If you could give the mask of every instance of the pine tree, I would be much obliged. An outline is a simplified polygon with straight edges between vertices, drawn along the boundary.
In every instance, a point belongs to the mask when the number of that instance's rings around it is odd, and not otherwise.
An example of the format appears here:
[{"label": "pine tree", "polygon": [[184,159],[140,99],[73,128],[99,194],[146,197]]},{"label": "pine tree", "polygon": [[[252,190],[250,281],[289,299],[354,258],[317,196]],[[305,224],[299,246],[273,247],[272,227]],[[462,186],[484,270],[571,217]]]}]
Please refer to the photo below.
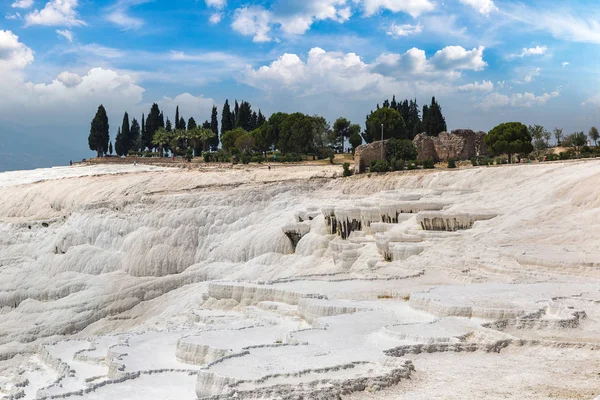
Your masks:
[{"label": "pine tree", "polygon": [[251,122],[251,127],[250,131],[254,130],[255,129],[259,126],[258,123],[258,116],[256,112],[257,111],[253,111],[252,113]]},{"label": "pine tree", "polygon": [[407,121],[409,117],[410,109],[409,101],[407,100],[405,100],[398,106],[399,110],[398,110],[404,120]]},{"label": "pine tree", "polygon": [[178,128],[176,129],[182,130],[186,130],[186,123],[183,117],[180,117],[180,120],[178,124]]},{"label": "pine tree", "polygon": [[398,111],[398,105],[396,101],[395,95],[394,94],[391,102],[390,105],[391,109],[392,108]]},{"label": "pine tree", "polygon": [[167,119],[165,125],[165,131],[167,132],[171,132],[172,130],[172,126],[171,122],[167,116]]},{"label": "pine tree", "polygon": [[390,103],[388,99],[386,99],[383,103],[383,108],[388,108],[390,107]]},{"label": "pine tree", "polygon": [[419,133],[420,129],[421,122],[419,114],[419,109],[416,98],[414,101],[412,99],[409,103],[408,116],[406,120],[405,120],[407,128],[407,133],[410,137],[412,139]]},{"label": "pine tree", "polygon": [[[129,117],[127,112],[125,112],[123,118],[121,129],[122,140],[123,150],[125,154],[126,154],[132,146],[132,141],[130,135],[130,128]],[[116,147],[116,143],[115,141],[115,145]]]},{"label": "pine tree", "polygon": [[[253,130],[252,125],[252,112],[250,104],[246,101],[242,101],[237,110],[236,117],[236,122],[235,126],[236,128],[240,127],[245,130],[249,132],[249,131]],[[237,101],[236,104],[237,107]]]},{"label": "pine tree", "polygon": [[164,130],[165,126],[165,122],[163,113],[161,110],[160,114],[159,123],[159,128],[163,128]]},{"label": "pine tree", "polygon": [[234,126],[232,122],[233,118],[228,101],[227,99],[224,104],[223,109],[221,115],[221,135],[222,135],[226,132],[234,129]]},{"label": "pine tree", "polygon": [[262,114],[261,110],[259,109],[257,120],[257,127],[261,127],[266,121],[266,117]]},{"label": "pine tree", "polygon": [[210,139],[210,147],[212,151],[216,151],[218,147],[219,143],[218,117],[218,112],[217,108],[214,104],[213,106],[211,116],[210,128],[214,134],[215,134],[213,138]]},{"label": "pine tree", "polygon": [[112,142],[109,142],[109,154],[112,155],[113,153],[113,149]]},{"label": "pine tree", "polygon": [[108,151],[109,137],[109,126],[108,119],[105,108],[101,105],[100,105],[94,118],[91,123],[90,132],[88,139],[88,143],[90,150],[97,152],[97,156],[100,157]]},{"label": "pine tree", "polygon": [[197,125],[193,117],[190,117],[187,124],[187,129],[190,130],[197,128]]},{"label": "pine tree", "polygon": [[144,148],[144,141],[147,135],[146,129],[145,116],[146,115],[142,114],[142,120],[140,142],[140,147],[138,150],[138,151],[142,151]]},{"label": "pine tree", "polygon": [[136,152],[140,150],[141,145],[140,126],[137,120],[134,118],[132,121],[130,130],[130,134],[131,144],[130,150],[136,151]]},{"label": "pine tree", "polygon": [[430,126],[429,109],[428,105],[424,105],[423,108],[422,118],[421,127],[421,131],[427,133],[425,134],[429,134],[430,130]]}]

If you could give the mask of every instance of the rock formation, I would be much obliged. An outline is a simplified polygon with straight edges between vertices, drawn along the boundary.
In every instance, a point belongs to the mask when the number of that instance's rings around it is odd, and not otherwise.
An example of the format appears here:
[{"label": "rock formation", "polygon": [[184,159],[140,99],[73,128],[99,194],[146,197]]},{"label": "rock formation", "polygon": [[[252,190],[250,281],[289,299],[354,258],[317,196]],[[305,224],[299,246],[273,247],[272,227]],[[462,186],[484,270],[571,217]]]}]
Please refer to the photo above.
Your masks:
[{"label": "rock formation", "polygon": [[475,157],[486,155],[488,154],[487,147],[484,141],[485,132],[476,132],[466,129],[454,130],[450,133],[446,132],[442,132],[436,137],[422,133],[416,136],[413,142],[417,148],[419,162],[428,159],[432,159],[436,161],[452,159],[459,160],[466,160]]}]

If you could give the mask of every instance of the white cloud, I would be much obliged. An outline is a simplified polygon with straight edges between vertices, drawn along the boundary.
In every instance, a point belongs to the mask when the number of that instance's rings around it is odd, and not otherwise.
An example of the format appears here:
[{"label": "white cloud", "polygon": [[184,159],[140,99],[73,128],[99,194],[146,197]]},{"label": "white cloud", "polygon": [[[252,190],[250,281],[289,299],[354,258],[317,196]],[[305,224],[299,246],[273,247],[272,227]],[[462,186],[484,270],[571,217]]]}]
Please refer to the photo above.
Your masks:
[{"label": "white cloud", "polygon": [[421,33],[423,29],[423,26],[419,24],[415,25],[406,24],[398,25],[394,23],[388,28],[387,35],[398,38],[399,37],[413,35]]},{"label": "white cloud", "polygon": [[232,24],[232,28],[239,33],[245,36],[253,36],[253,42],[266,42],[272,40],[269,35],[270,29],[271,13],[262,7],[258,6],[252,6],[235,10],[234,20]]},{"label": "white cloud", "polygon": [[[212,98],[206,98],[202,96],[194,96],[187,92],[172,98],[165,96],[160,100],[156,102],[165,115],[174,115],[178,105],[179,107],[180,114],[187,117],[192,116],[209,116],[212,110],[212,107],[215,103]],[[149,104],[143,109],[149,109],[151,104]],[[199,119],[195,122],[202,123]]]},{"label": "white cloud", "polygon": [[381,10],[388,10],[395,13],[400,12],[406,13],[416,18],[422,14],[433,11],[435,8],[435,4],[428,0],[363,0],[364,12],[366,16],[371,16]]},{"label": "white cloud", "polygon": [[36,10],[30,13],[25,16],[25,25],[28,26],[34,25],[57,26],[78,26],[85,25],[85,22],[79,19],[78,15],[75,9],[78,5],[78,0],[51,0],[46,3],[45,7],[41,10]]},{"label": "white cloud", "polygon": [[492,0],[459,0],[461,3],[471,7],[478,11],[480,13],[487,16],[493,11],[499,10],[498,9]]},{"label": "white cloud", "polygon": [[600,108],[600,93],[597,94],[589,98],[580,105],[585,106],[591,105],[589,106],[595,106]]},{"label": "white cloud", "polygon": [[34,0],[18,0],[14,2],[13,2],[11,6],[14,8],[21,8],[26,9],[32,7],[34,3]]},{"label": "white cloud", "polygon": [[261,6],[252,6],[239,8],[235,11],[232,28],[239,33],[246,36],[253,36],[253,42],[265,42],[273,40],[270,33],[273,27],[278,27],[284,34],[300,35],[309,30],[315,21],[331,20],[342,23],[348,20],[352,14],[350,7],[346,5],[346,0],[308,0],[291,4],[286,0],[280,0],[272,5],[268,10]]},{"label": "white cloud", "polygon": [[592,43],[600,44],[600,24],[598,20],[590,16],[585,17],[563,8],[558,9],[554,8],[533,8],[516,2],[515,5],[503,7],[506,15],[514,20],[528,25],[537,30],[549,31],[555,38],[568,41]]},{"label": "white cloud", "polygon": [[511,96],[498,93],[492,93],[485,97],[480,104],[480,108],[487,109],[501,107],[512,107],[516,108],[523,107],[532,107],[546,104],[549,100],[560,96],[560,92],[558,90],[550,93],[545,93],[539,96],[529,92],[512,94]]},{"label": "white cloud", "polygon": [[515,79],[514,82],[518,84],[530,83],[534,81],[536,77],[540,75],[541,73],[541,68],[529,68],[521,69],[523,68],[520,68],[516,69],[517,73],[521,74],[522,78],[520,79]]},{"label": "white cloud", "polygon": [[83,78],[77,74],[66,71],[63,71],[58,75],[56,79],[67,87],[69,88],[74,87],[80,84],[83,80]]},{"label": "white cloud", "polygon": [[567,66],[571,63],[567,62],[564,62],[562,63],[561,64],[562,68],[568,67]]},{"label": "white cloud", "polygon": [[494,84],[490,81],[483,80],[481,83],[477,82],[472,83],[463,85],[458,87],[457,90],[460,92],[491,92],[494,88]]},{"label": "white cloud", "polygon": [[222,9],[226,6],[227,2],[227,0],[205,0],[207,7],[212,7],[218,9]]},{"label": "white cloud", "polygon": [[217,12],[210,15],[209,22],[212,24],[217,24],[222,20],[223,14],[219,12]]},{"label": "white cloud", "polygon": [[5,16],[6,19],[10,20],[14,20],[21,19],[21,17],[20,13],[16,12],[17,13],[11,14],[7,13]]},{"label": "white cloud", "polygon": [[[0,30],[0,71],[5,72],[14,71],[18,71],[22,69],[27,65],[32,62],[34,58],[32,50],[19,41],[19,37],[10,31]],[[0,81],[4,78],[0,77]]]},{"label": "white cloud", "polygon": [[547,46],[535,46],[537,47],[529,48],[523,48],[521,53],[519,54],[512,54],[508,57],[510,58],[514,58],[518,57],[522,58],[528,56],[542,55],[546,54],[547,50],[548,50]]},{"label": "white cloud", "polygon": [[471,50],[467,50],[460,46],[449,46],[437,52],[431,60],[433,64],[442,69],[467,69],[477,71],[483,70],[488,65],[483,59],[484,46],[480,46]]},{"label": "white cloud", "polygon": [[108,21],[120,27],[124,30],[139,29],[146,23],[143,19],[130,15],[130,8],[134,6],[146,3],[151,0],[120,0],[106,9],[107,13],[105,17]]},{"label": "white cloud", "polygon": [[65,30],[67,29],[63,30],[56,30],[56,33],[61,36],[65,38],[67,40],[72,43],[74,39],[73,33],[69,30]]}]

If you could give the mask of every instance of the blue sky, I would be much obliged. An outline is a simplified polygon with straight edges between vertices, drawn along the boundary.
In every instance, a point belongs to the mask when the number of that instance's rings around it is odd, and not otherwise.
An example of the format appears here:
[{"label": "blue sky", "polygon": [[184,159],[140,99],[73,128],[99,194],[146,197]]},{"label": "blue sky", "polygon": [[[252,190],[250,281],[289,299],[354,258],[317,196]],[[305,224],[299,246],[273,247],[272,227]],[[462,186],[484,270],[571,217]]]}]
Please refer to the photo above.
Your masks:
[{"label": "blue sky", "polygon": [[467,128],[487,131],[499,123],[511,120],[543,125],[548,129],[561,126],[567,133],[600,124],[600,6],[596,1],[412,0],[280,0],[266,1],[188,0],[159,1],[3,0],[0,23],[0,127],[0,170],[64,164],[93,154],[86,148],[90,122],[100,102],[108,109],[113,139],[125,110],[139,118],[155,101],[171,117],[177,104],[185,118],[192,116],[199,122],[209,118],[213,103],[220,108],[226,98],[247,100],[268,115],[276,111],[297,111],[323,115],[332,122],[341,115],[364,126],[365,115],[385,98],[417,98],[421,106],[434,95],[441,104],[450,129]]}]

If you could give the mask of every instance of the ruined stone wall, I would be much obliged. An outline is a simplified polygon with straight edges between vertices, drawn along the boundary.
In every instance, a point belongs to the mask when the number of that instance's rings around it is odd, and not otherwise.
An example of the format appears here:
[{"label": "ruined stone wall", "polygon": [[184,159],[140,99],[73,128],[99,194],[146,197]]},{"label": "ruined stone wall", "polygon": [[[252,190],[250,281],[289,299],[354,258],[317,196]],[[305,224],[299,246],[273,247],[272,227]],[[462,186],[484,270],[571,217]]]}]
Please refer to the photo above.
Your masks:
[{"label": "ruined stone wall", "polygon": [[471,130],[455,130],[450,133],[446,132],[440,133],[438,137],[429,136],[424,133],[417,135],[413,141],[418,151],[418,159],[422,161],[430,158],[436,161],[445,160],[452,158],[456,160],[466,160],[473,157],[487,155],[488,153],[487,147],[484,141],[485,132],[475,132]]},{"label": "ruined stone wall", "polygon": [[[370,165],[372,161],[377,160],[381,160],[381,151],[382,141],[377,141],[372,143],[360,146],[356,148],[354,159],[355,159],[355,173],[361,173],[366,171]],[[386,145],[387,141],[383,141],[384,150],[383,148],[384,159],[386,156]]]}]

